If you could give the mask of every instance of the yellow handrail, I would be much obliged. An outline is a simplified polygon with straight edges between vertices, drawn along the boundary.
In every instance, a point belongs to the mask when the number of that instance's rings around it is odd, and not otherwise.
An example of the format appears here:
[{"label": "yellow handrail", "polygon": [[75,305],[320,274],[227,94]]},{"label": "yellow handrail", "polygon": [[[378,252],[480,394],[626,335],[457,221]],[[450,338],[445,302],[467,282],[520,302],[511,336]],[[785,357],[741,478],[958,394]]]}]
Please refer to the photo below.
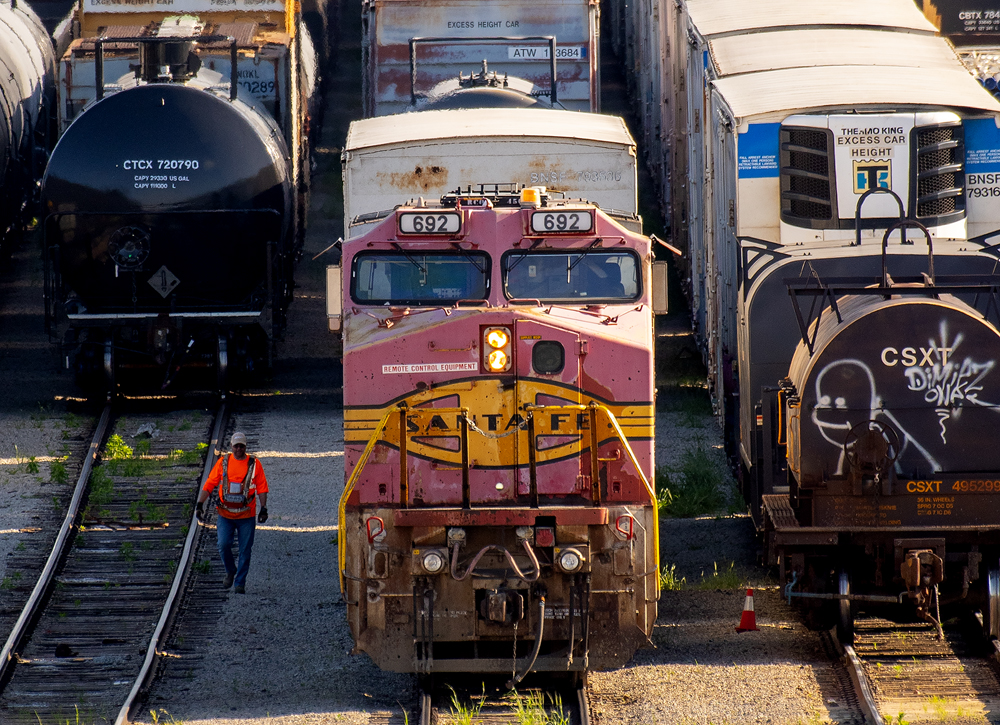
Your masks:
[{"label": "yellow handrail", "polygon": [[[630,445],[613,412],[605,406],[595,402],[588,405],[575,405],[545,406],[527,405],[524,410],[568,410],[587,411],[595,408],[605,413],[618,439],[624,447],[629,460],[640,477],[649,497],[652,508],[654,553],[656,566],[657,593],[659,593],[659,548],[657,499],[654,488],[643,472]],[[394,407],[387,410],[374,432],[345,486],[339,505],[338,516],[338,563],[341,591],[346,597],[345,582],[346,552],[345,532],[346,526],[346,503],[374,447],[385,429],[390,416],[400,413],[400,407]],[[439,414],[443,409],[435,409]],[[596,456],[597,452],[593,450],[592,455]],[[465,409],[454,409],[459,412]],[[595,481],[594,485],[600,484]]]},{"label": "yellow handrail", "polygon": [[367,460],[386,425],[390,416],[399,412],[398,408],[391,408],[386,411],[346,484],[339,503],[338,512],[338,565],[341,593],[346,597],[345,583],[346,551],[345,531],[346,525],[346,507],[348,499]]}]

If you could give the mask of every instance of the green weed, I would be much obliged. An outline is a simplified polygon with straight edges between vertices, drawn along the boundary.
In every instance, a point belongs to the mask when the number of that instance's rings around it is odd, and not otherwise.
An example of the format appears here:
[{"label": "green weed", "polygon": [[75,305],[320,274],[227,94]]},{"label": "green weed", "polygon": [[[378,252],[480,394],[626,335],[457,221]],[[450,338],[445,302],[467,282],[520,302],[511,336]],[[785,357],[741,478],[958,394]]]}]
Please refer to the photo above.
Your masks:
[{"label": "green weed", "polygon": [[164,718],[169,718],[169,720],[166,719],[162,720],[164,725],[183,725],[183,722],[177,720],[172,716],[166,710],[161,708],[159,711],[153,710],[149,710],[152,721],[154,725],[160,725],[161,721],[160,717],[161,713]]},{"label": "green weed", "polygon": [[199,574],[208,574],[210,571],[210,561],[206,559],[206,560],[201,561],[194,564],[191,567],[193,571]]},{"label": "green weed", "polygon": [[[564,712],[560,695],[549,695],[536,691],[524,696],[515,693],[511,708],[518,720],[519,725],[570,725],[570,716]],[[546,698],[551,705],[551,712],[546,712]]]},{"label": "green weed", "polygon": [[[672,497],[669,503],[660,504],[661,511],[672,516],[684,518],[713,513],[722,508],[727,501],[732,485],[731,477],[722,465],[699,443],[695,450],[686,452],[682,455],[680,470],[680,481],[673,483],[671,491]],[[656,479],[660,481],[659,471]]]},{"label": "green weed", "polygon": [[105,447],[105,458],[111,460],[129,459],[133,457],[133,449],[126,444],[119,434],[114,434],[109,439]]},{"label": "green weed", "polygon": [[660,589],[663,591],[679,591],[684,589],[686,585],[686,578],[677,579],[676,574],[676,564],[672,564],[668,568],[665,564],[659,576]]},{"label": "green weed", "polygon": [[120,556],[127,561],[134,561],[137,557],[132,542],[123,542],[120,547],[119,552]]},{"label": "green weed", "polygon": [[702,581],[698,583],[697,588],[702,590],[729,589],[735,589],[740,588],[744,585],[745,577],[735,570],[735,562],[731,562],[728,568],[724,570],[720,573],[718,563],[714,561],[713,566],[713,574],[707,578],[702,572]]},{"label": "green weed", "polygon": [[25,465],[27,473],[31,474],[35,474],[39,473],[39,465],[36,460],[36,456],[30,456],[28,460]]},{"label": "green weed", "polygon": [[55,461],[50,464],[49,471],[49,480],[53,483],[63,484],[67,483],[68,477],[67,471],[65,463],[59,461]]},{"label": "green weed", "polygon": [[[474,725],[474,719],[478,717],[483,705],[484,697],[480,699],[478,703],[473,703],[467,706],[460,701],[456,691],[449,686],[452,692],[450,713],[452,721],[458,725]],[[485,684],[483,690],[485,696]]]}]

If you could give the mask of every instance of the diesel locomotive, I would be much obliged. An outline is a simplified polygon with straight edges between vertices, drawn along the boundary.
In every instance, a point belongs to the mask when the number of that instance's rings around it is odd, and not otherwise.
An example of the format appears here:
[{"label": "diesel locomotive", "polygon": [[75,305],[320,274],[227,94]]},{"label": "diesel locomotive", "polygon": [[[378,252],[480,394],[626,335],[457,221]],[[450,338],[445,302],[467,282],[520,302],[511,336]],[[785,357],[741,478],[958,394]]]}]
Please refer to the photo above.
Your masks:
[{"label": "diesel locomotive", "polygon": [[594,204],[553,198],[542,188],[468,187],[434,201],[413,201],[381,214],[381,222],[343,245],[343,266],[329,267],[328,299],[331,329],[343,329],[345,444],[345,489],[340,502],[339,569],[354,646],[386,670],[427,674],[442,672],[515,672],[512,685],[530,671],[579,673],[622,666],[651,635],[658,596],[657,510],[653,488],[653,417],[652,312],[664,305],[665,272],[652,258],[649,238],[630,231]]},{"label": "diesel locomotive", "polygon": [[0,152],[0,254],[5,255],[22,236],[25,229],[37,212],[37,182],[41,178],[53,139],[54,85],[55,58],[52,44],[39,18],[27,3],[0,4],[0,61],[4,72],[0,73]]},{"label": "diesel locomotive", "polygon": [[[269,366],[273,339],[280,333],[291,294],[294,253],[293,176],[289,151],[272,114],[237,84],[236,43],[233,37],[184,36],[123,39],[139,45],[141,64],[114,85],[105,86],[98,71],[97,100],[74,119],[55,147],[43,180],[46,300],[46,322],[66,361],[85,387],[115,391],[123,384],[140,388],[206,387],[212,389],[235,385]],[[233,54],[229,78],[201,66],[191,47],[195,42],[229,42]]]}]

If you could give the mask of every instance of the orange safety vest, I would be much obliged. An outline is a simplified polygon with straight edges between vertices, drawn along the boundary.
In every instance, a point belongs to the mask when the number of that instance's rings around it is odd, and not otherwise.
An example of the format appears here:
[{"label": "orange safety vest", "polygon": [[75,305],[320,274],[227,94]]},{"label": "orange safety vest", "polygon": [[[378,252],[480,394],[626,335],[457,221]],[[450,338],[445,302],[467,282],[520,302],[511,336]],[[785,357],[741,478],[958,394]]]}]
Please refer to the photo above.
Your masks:
[{"label": "orange safety vest", "polygon": [[223,459],[221,479],[219,485],[218,497],[220,510],[224,509],[226,513],[238,514],[249,510],[256,494],[256,487],[254,479],[256,459],[250,455],[246,476],[240,485],[240,490],[236,492],[232,491],[228,477],[228,464],[231,453]]}]

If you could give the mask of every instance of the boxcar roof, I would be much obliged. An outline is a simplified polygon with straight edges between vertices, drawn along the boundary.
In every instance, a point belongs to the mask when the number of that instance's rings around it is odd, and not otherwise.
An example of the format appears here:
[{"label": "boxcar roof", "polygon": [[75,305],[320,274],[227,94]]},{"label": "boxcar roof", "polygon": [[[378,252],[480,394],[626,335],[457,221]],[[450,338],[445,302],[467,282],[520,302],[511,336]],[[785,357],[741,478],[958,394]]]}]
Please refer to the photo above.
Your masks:
[{"label": "boxcar roof", "polygon": [[825,66],[819,67],[785,69],[731,76],[713,81],[735,115],[740,118],[762,114],[806,110],[829,110],[862,108],[868,106],[930,107],[938,106],[1000,113],[1000,104],[961,66],[953,70],[888,66]]},{"label": "boxcar roof", "polygon": [[940,37],[889,32],[870,29],[841,28],[837,29],[814,29],[784,30],[723,37],[712,40],[709,44],[711,54],[720,76],[779,69],[831,65],[884,65],[947,69],[959,69],[963,68],[950,45]]},{"label": "boxcar roof", "polygon": [[543,137],[584,140],[631,146],[635,143],[623,120],[619,117],[572,111],[541,109],[465,109],[432,111],[378,117],[352,122],[344,150],[351,151],[382,146],[458,138],[499,137]]},{"label": "boxcar roof", "polygon": [[797,26],[828,27],[883,27],[889,29],[906,30],[935,34],[937,29],[923,16],[912,0],[806,0],[686,0],[688,14],[700,33],[707,39],[727,33],[746,33],[756,29],[792,28]]}]

